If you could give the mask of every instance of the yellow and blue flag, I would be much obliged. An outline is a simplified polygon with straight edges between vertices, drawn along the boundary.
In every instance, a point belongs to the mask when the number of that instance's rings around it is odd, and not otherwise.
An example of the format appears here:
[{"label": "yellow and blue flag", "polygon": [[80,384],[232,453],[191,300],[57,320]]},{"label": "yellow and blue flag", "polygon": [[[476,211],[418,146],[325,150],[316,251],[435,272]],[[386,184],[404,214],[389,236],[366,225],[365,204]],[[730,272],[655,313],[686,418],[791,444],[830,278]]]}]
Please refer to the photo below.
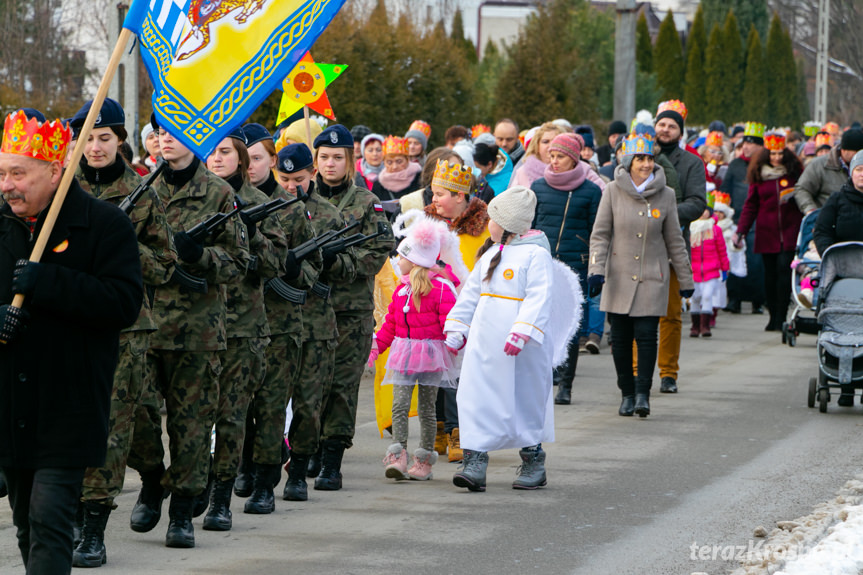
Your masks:
[{"label": "yellow and blue flag", "polygon": [[160,125],[181,141],[203,160],[231,130],[246,119],[274,89],[278,87],[329,24],[346,0],[133,0],[123,26],[138,35],[143,59],[154,87],[153,108]]}]

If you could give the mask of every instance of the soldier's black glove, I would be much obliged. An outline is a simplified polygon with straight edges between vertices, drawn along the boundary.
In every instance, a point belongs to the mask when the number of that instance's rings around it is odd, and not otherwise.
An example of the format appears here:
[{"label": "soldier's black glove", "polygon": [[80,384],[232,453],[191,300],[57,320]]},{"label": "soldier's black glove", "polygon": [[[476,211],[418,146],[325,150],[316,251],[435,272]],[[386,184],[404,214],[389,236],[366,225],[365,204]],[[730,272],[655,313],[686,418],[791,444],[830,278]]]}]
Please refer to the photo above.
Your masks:
[{"label": "soldier's black glove", "polygon": [[8,344],[14,342],[26,329],[30,317],[29,312],[23,309],[4,304],[0,306],[0,342]]},{"label": "soldier's black glove", "polygon": [[289,250],[285,263],[286,270],[283,277],[287,280],[292,280],[298,278],[301,272],[301,262],[297,260],[293,250]]},{"label": "soldier's black glove", "polygon": [[244,212],[240,210],[239,214],[243,223],[247,226],[249,241],[253,238],[257,232],[257,228],[256,221],[250,216]]},{"label": "soldier's black glove", "polygon": [[683,298],[691,298],[693,295],[695,290],[693,289],[681,289],[680,291],[679,289],[680,296]]},{"label": "soldier's black glove", "polygon": [[331,242],[322,247],[321,249],[324,267],[328,269],[335,263],[337,256],[345,250],[345,241],[340,239]]},{"label": "soldier's black glove", "polygon": [[190,237],[187,232],[176,232],[173,237],[178,256],[185,262],[190,263],[194,263],[200,260],[203,254],[203,246]]},{"label": "soldier's black glove", "polygon": [[12,290],[13,294],[23,294],[28,296],[32,295],[37,280],[42,268],[41,264],[24,259],[17,260],[13,271]]}]

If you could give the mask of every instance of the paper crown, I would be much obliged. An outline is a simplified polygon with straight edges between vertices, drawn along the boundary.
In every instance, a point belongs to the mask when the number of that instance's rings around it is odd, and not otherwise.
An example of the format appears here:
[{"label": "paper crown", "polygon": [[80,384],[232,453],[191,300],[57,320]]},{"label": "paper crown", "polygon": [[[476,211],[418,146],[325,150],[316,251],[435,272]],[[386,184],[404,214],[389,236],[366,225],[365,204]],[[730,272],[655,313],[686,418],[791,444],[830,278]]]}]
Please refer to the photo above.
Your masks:
[{"label": "paper crown", "polygon": [[421,120],[415,120],[410,126],[408,131],[412,131],[416,130],[424,134],[427,139],[430,138],[431,130],[431,126],[427,123]]},{"label": "paper crown", "polygon": [[831,134],[825,131],[821,131],[816,134],[815,139],[816,150],[823,146],[833,147],[833,138]]},{"label": "paper crown", "polygon": [[834,122],[827,122],[821,129],[821,130],[829,133],[833,136],[838,136],[840,132],[840,128],[838,124]]},{"label": "paper crown", "polygon": [[712,206],[715,206],[717,204],[723,204],[729,206],[731,205],[731,199],[729,194],[722,192],[718,190],[714,190],[710,195],[712,198]]},{"label": "paper crown", "polygon": [[438,160],[432,180],[432,185],[436,185],[455,193],[469,193],[471,188],[471,168],[455,164],[450,165],[446,160]]},{"label": "paper crown", "polygon": [[782,151],[785,149],[786,137],[782,131],[772,130],[764,135],[764,147],[771,151]]},{"label": "paper crown", "polygon": [[480,135],[484,133],[491,133],[491,129],[489,126],[482,124],[477,124],[471,127],[471,138],[474,139]]},{"label": "paper crown", "polygon": [[820,128],[820,124],[818,122],[810,121],[804,124],[803,132],[806,137],[810,138],[814,136],[819,132]]},{"label": "paper crown", "polygon": [[744,137],[747,136],[753,137],[764,138],[766,127],[765,125],[757,122],[746,122],[744,129]]},{"label": "paper crown", "polygon": [[709,147],[717,147],[721,148],[723,145],[723,136],[722,132],[717,131],[713,131],[708,134],[705,141],[705,145]]},{"label": "paper crown", "polygon": [[654,138],[648,134],[629,134],[622,144],[622,149],[625,156],[634,155],[654,155]]},{"label": "paper crown", "polygon": [[672,111],[676,112],[681,115],[681,116],[685,122],[688,112],[688,111],[685,105],[682,101],[678,100],[668,100],[660,103],[658,108],[657,115],[665,111]]},{"label": "paper crown", "polygon": [[68,145],[72,137],[72,130],[66,127],[58,120],[41,123],[34,118],[28,120],[27,115],[20,110],[7,116],[4,125],[3,139],[0,148],[0,153],[5,153],[25,156],[48,162],[60,161],[62,163],[65,159]]},{"label": "paper crown", "polygon": [[408,148],[406,139],[396,136],[389,135],[384,141],[383,146],[383,156],[392,155],[400,155],[409,156]]}]

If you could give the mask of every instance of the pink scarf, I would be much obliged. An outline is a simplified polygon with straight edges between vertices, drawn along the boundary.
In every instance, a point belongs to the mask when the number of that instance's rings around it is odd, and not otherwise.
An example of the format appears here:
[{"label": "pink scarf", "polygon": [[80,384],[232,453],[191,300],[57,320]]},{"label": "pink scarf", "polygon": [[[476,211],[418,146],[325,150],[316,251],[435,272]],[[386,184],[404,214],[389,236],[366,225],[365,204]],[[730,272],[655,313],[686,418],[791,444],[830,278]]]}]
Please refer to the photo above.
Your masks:
[{"label": "pink scarf", "polygon": [[574,169],[558,173],[553,172],[550,165],[546,166],[543,176],[548,184],[553,188],[562,191],[571,191],[576,189],[582,185],[587,177],[587,170],[589,169],[584,162],[578,162]]},{"label": "pink scarf", "polygon": [[378,179],[383,187],[393,193],[399,193],[405,190],[409,186],[416,176],[422,169],[420,165],[410,161],[407,168],[398,172],[391,172],[384,170],[379,174]]}]

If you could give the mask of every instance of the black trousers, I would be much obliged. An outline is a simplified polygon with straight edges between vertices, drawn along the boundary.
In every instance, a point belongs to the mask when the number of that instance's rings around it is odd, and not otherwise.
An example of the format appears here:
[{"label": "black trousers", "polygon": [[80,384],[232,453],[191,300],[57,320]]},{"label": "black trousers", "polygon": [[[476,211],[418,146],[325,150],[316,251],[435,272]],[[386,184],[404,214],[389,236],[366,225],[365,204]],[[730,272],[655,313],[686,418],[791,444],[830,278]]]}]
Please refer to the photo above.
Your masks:
[{"label": "black trousers", "polygon": [[786,319],[792,291],[791,283],[792,277],[792,272],[790,265],[794,257],[795,251],[784,251],[773,254],[761,254],[764,265],[764,278],[765,302],[770,314],[770,326],[779,330]]},{"label": "black trousers", "polygon": [[26,575],[68,575],[71,571],[73,544],[73,529],[85,468],[58,468],[32,469],[12,467],[4,467],[14,524],[17,529],[18,544],[26,570]]},{"label": "black trousers", "polygon": [[[636,394],[649,394],[652,384],[653,373],[656,365],[658,349],[658,334],[659,316],[646,316],[636,317],[623,314],[607,313],[611,328],[612,354],[617,376],[618,386],[623,396],[628,396]],[[637,376],[633,375],[633,340],[637,345],[638,363]]]},{"label": "black trousers", "polygon": [[458,410],[456,396],[457,389],[453,388],[439,388],[436,403],[436,415],[437,421],[444,421],[444,432],[448,434],[454,429],[459,427]]}]

